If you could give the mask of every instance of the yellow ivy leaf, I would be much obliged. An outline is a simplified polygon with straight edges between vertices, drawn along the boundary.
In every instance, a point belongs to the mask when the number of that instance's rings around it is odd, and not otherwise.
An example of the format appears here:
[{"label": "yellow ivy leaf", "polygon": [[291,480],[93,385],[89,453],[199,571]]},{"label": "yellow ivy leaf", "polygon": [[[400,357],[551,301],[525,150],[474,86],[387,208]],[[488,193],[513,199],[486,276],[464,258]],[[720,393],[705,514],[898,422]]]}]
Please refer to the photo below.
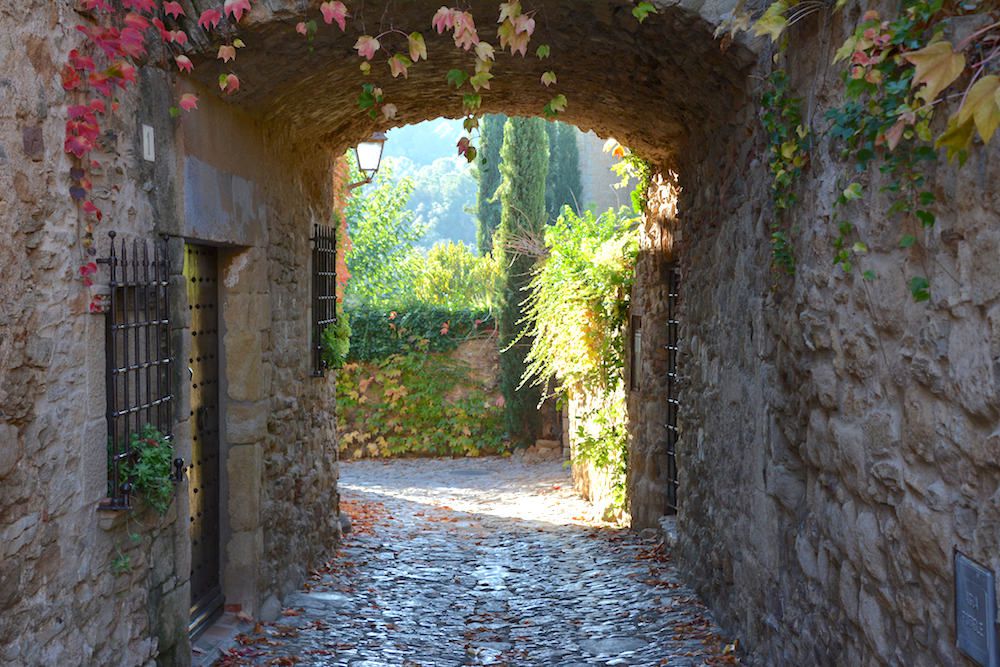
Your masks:
[{"label": "yellow ivy leaf", "polygon": [[908,53],[903,56],[906,60],[915,66],[915,74],[913,80],[913,88],[924,85],[915,95],[926,103],[930,103],[937,99],[938,95],[961,75],[965,68],[966,61],[963,54],[955,52],[950,42],[946,41],[937,41],[922,49]]},{"label": "yellow ivy leaf", "polygon": [[853,36],[848,38],[836,52],[832,62],[835,63],[848,58],[852,56],[856,49],[857,45],[857,38]]},{"label": "yellow ivy leaf", "polygon": [[788,24],[788,21],[784,14],[789,8],[788,3],[783,0],[779,0],[769,6],[765,12],[753,26],[753,31],[756,36],[769,35],[772,41],[776,42]]},{"label": "yellow ivy leaf", "polygon": [[990,75],[979,80],[969,90],[964,103],[958,114],[958,123],[963,124],[972,119],[984,143],[988,143],[1000,125],[1000,76]]},{"label": "yellow ivy leaf", "polygon": [[947,152],[947,158],[949,161],[958,156],[961,162],[961,155],[970,148],[974,130],[974,122],[970,120],[963,124],[958,122],[958,117],[956,113],[949,119],[948,126],[945,132],[936,140],[935,145],[938,148],[945,148]]}]

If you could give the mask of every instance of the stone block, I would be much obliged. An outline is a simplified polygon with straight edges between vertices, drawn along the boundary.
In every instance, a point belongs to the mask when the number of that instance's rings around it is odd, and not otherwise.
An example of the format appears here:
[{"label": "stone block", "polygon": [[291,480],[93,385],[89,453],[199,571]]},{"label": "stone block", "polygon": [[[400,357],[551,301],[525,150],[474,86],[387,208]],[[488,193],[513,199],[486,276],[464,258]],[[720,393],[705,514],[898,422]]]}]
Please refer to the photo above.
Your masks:
[{"label": "stone block", "polygon": [[228,603],[242,605],[243,610],[253,615],[257,609],[257,583],[262,564],[263,546],[262,530],[247,532],[233,532],[225,543],[225,563],[223,569],[223,584]]},{"label": "stone block", "polygon": [[798,509],[805,494],[806,484],[801,472],[789,470],[783,466],[777,465],[766,470],[766,488],[767,494],[775,498],[784,509],[793,512]]},{"label": "stone block", "polygon": [[231,529],[235,532],[247,532],[257,530],[260,524],[260,498],[262,491],[262,454],[260,445],[242,445],[230,447],[227,459],[229,498],[229,515]]},{"label": "stone block", "polygon": [[0,479],[6,478],[16,467],[22,456],[23,444],[17,428],[11,424],[3,423],[0,426]]},{"label": "stone block", "polygon": [[263,364],[260,333],[254,331],[229,331],[224,338],[227,386],[229,397],[237,401],[258,401],[265,398],[263,390]]},{"label": "stone block", "polygon": [[230,401],[226,406],[226,437],[229,444],[239,445],[256,443],[264,439],[267,435],[267,425],[270,414],[270,405],[268,401],[262,401],[250,403],[244,402]]}]

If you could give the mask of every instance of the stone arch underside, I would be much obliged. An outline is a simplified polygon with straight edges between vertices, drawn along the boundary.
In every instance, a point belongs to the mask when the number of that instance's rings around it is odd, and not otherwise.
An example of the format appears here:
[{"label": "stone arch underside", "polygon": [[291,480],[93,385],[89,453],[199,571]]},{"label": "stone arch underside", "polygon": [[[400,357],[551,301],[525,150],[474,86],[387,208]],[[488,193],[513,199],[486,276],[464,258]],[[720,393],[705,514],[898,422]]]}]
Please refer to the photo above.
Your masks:
[{"label": "stone arch underside", "polygon": [[[537,27],[527,58],[498,54],[491,90],[483,91],[483,111],[538,116],[554,94],[565,93],[570,103],[560,119],[604,136],[614,136],[660,167],[674,167],[688,145],[697,145],[698,138],[718,131],[742,96],[753,53],[739,42],[726,49],[714,35],[716,16],[736,2],[723,2],[707,17],[688,7],[702,2],[657,3],[660,11],[641,24],[631,14],[633,3],[626,1],[535,0],[523,3],[525,11],[535,11]],[[196,28],[192,43],[197,77],[207,86],[215,88],[219,73],[233,71],[242,79],[241,91],[225,100],[255,115],[284,124],[296,137],[340,151],[378,129],[409,124],[441,116],[463,116],[460,94],[445,81],[450,69],[474,70],[473,54],[456,49],[450,34],[436,35],[430,21],[441,0],[354,2],[346,33],[322,24],[311,42],[294,30],[298,21],[320,19],[316,3],[273,0],[258,4],[241,25],[239,35],[247,44],[234,64],[225,65],[214,58],[219,43],[209,41]],[[373,61],[372,75],[363,76],[353,44],[358,35],[379,33],[392,28],[425,34],[430,58],[411,67],[408,80],[391,78],[384,51]],[[378,84],[400,112],[394,121],[373,121],[356,106],[362,83]],[[498,47],[495,0],[474,0],[468,4],[476,19],[481,38]],[[385,37],[384,44],[405,53],[405,39],[398,34]],[[540,83],[542,73],[549,69],[558,73],[558,83],[547,89]],[[541,61],[532,54],[539,44],[550,44],[552,57]]]}]

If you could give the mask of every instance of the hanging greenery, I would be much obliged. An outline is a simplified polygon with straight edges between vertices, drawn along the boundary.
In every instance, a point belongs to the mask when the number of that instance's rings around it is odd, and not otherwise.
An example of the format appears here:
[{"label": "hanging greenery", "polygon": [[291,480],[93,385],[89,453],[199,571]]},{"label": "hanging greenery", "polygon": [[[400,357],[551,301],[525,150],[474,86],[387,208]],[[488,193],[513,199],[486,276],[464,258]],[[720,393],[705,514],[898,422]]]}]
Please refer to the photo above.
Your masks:
[{"label": "hanging greenery", "polygon": [[522,335],[532,343],[521,382],[523,386],[543,387],[568,398],[584,397],[592,409],[579,417],[593,428],[580,428],[574,443],[575,456],[596,466],[610,475],[617,506],[624,506],[628,418],[624,401],[625,330],[639,245],[638,231],[640,219],[624,208],[597,216],[588,211],[578,215],[567,207],[554,225],[547,228],[544,235],[545,257],[534,270],[528,290],[530,295],[525,304],[525,322],[529,323]]},{"label": "hanging greenery", "polygon": [[[841,184],[833,258],[845,273],[853,272],[870,249],[849,217],[850,203],[861,199],[873,182],[889,200],[887,214],[899,220],[899,247],[906,249],[918,247],[922,230],[936,225],[935,196],[927,186],[926,169],[942,158],[964,164],[976,137],[988,145],[1000,124],[1000,7],[987,0],[902,0],[898,14],[886,18],[873,9],[864,13],[860,23],[835,54],[834,63],[843,63],[844,104],[826,112],[827,133],[840,149],[842,158],[853,162],[855,177]],[[769,88],[762,99],[762,119],[769,135],[777,221],[794,201],[795,181],[808,160],[809,128],[801,122],[797,101],[788,93],[787,76],[780,68],[769,78]],[[787,29],[811,14],[831,8],[828,4],[796,0],[773,1],[755,22],[740,1],[719,33],[750,29],[779,43],[779,56],[789,44]],[[772,231],[775,264],[786,271],[794,266],[791,231],[779,223]],[[919,274],[910,276],[909,287],[915,301],[928,301],[931,297],[929,277]],[[944,36],[957,18],[976,26],[955,44]],[[950,111],[944,130],[935,130],[934,117],[944,110]],[[878,278],[873,271],[860,269],[865,281]],[[846,6],[847,0],[836,0],[831,9],[836,12]]]},{"label": "hanging greenery", "polygon": [[174,496],[175,485],[171,477],[173,470],[174,451],[171,442],[159,431],[151,425],[146,425],[141,432],[132,434],[130,441],[131,457],[125,460],[120,468],[120,481],[131,486],[132,492],[159,515],[166,515]]}]

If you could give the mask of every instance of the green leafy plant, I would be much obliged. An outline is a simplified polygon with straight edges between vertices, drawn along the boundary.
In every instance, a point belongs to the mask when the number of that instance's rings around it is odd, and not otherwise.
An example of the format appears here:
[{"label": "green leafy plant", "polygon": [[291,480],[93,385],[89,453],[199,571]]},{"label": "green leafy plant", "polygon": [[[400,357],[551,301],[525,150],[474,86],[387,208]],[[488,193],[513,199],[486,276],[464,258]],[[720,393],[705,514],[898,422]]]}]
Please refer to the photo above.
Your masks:
[{"label": "green leafy plant", "polygon": [[498,453],[505,450],[502,403],[480,382],[475,379],[468,365],[443,353],[430,352],[429,340],[423,339],[415,342],[409,351],[371,362],[346,364],[337,377],[338,427],[341,434],[340,449],[353,457],[370,456],[443,455],[477,456],[482,453]]},{"label": "green leafy plant", "polygon": [[625,503],[625,467],[627,459],[627,415],[624,402],[625,328],[638,249],[638,219],[625,208],[596,216],[589,211],[579,215],[566,207],[556,223],[546,229],[544,238],[546,255],[533,273],[526,308],[524,336],[530,336],[531,346],[521,383],[549,387],[554,378],[557,385],[550,390],[567,397],[585,396],[592,410],[580,417],[591,425],[579,431],[573,454],[581,460],[589,461],[609,475],[613,487],[614,501],[619,507]]},{"label": "green leafy plant", "polygon": [[[828,133],[840,147],[842,159],[853,161],[856,176],[843,184],[837,203],[841,214],[836,221],[835,261],[845,273],[851,273],[870,249],[848,216],[851,203],[862,198],[866,185],[873,181],[889,200],[888,214],[900,220],[900,248],[917,247],[920,231],[936,225],[935,196],[927,185],[925,170],[939,159],[941,148],[949,161],[965,162],[977,134],[984,144],[991,141],[1000,123],[1000,7],[986,0],[902,0],[899,14],[887,19],[874,10],[866,11],[857,27],[836,53],[834,62],[846,61],[843,78],[846,102],[827,112]],[[839,0],[831,5],[801,0],[780,0],[771,3],[754,23],[741,0],[720,32],[752,28],[757,35],[768,35],[785,50],[787,28],[810,14],[827,9],[840,10],[847,2]],[[947,27],[957,18],[978,19],[980,25],[955,45],[945,37]],[[908,282],[915,301],[927,301],[931,298],[929,278],[916,274]],[[776,263],[788,263],[788,230],[780,230],[775,242]],[[945,130],[935,130],[932,121],[941,108],[952,108]],[[870,281],[877,277],[873,271],[862,270],[862,278]],[[772,147],[786,148],[784,141],[772,136]],[[916,255],[920,263],[926,263],[926,256]]]},{"label": "green leafy plant", "polygon": [[351,345],[350,315],[339,310],[336,322],[326,327],[322,333],[322,359],[325,366],[331,369],[340,369],[348,358]]},{"label": "green leafy plant", "polygon": [[624,362],[624,327],[626,322],[638,248],[638,219],[625,208],[616,212],[611,209],[598,217],[589,211],[578,215],[567,207],[556,223],[546,229],[544,238],[546,255],[534,272],[528,288],[525,321],[527,325],[524,335],[532,340],[522,384],[544,385],[557,377],[560,390],[580,386],[592,391],[612,390],[620,381]]},{"label": "green leafy plant", "polygon": [[360,306],[350,309],[351,324],[350,361],[379,361],[398,354],[404,354],[420,347],[426,347],[428,352],[445,352],[453,350],[462,342],[472,338],[496,336],[496,322],[490,311],[469,309],[452,309],[428,305],[417,304],[394,310],[386,310],[374,307]]},{"label": "green leafy plant", "polygon": [[630,193],[632,208],[637,215],[641,215],[647,209],[649,191],[652,181],[653,172],[650,164],[640,156],[614,139],[608,139],[603,150],[619,160],[610,169],[619,177],[620,181],[612,187],[618,190],[633,187]]},{"label": "green leafy plant", "polygon": [[138,495],[144,503],[161,516],[166,514],[173,499],[175,486],[171,477],[173,468],[174,451],[171,442],[159,431],[151,425],[146,425],[141,432],[132,434],[130,441],[131,456],[120,468],[121,482],[130,484],[132,493]]},{"label": "green leafy plant", "polygon": [[772,260],[775,267],[790,275],[795,273],[795,260],[791,239],[792,231],[788,227],[784,212],[797,202],[794,188],[809,160],[810,133],[803,121],[801,109],[801,100],[789,93],[787,72],[778,69],[767,78],[767,86],[760,99],[761,119],[768,136],[769,154],[769,166],[772,177],[772,201],[775,209],[771,227]]},{"label": "green leafy plant", "polygon": [[608,396],[597,408],[582,414],[580,419],[589,425],[589,428],[579,427],[574,445],[574,456],[576,460],[592,463],[597,469],[607,472],[611,485],[612,503],[615,508],[623,508],[626,503],[628,447],[628,421],[623,392],[618,391]]}]

